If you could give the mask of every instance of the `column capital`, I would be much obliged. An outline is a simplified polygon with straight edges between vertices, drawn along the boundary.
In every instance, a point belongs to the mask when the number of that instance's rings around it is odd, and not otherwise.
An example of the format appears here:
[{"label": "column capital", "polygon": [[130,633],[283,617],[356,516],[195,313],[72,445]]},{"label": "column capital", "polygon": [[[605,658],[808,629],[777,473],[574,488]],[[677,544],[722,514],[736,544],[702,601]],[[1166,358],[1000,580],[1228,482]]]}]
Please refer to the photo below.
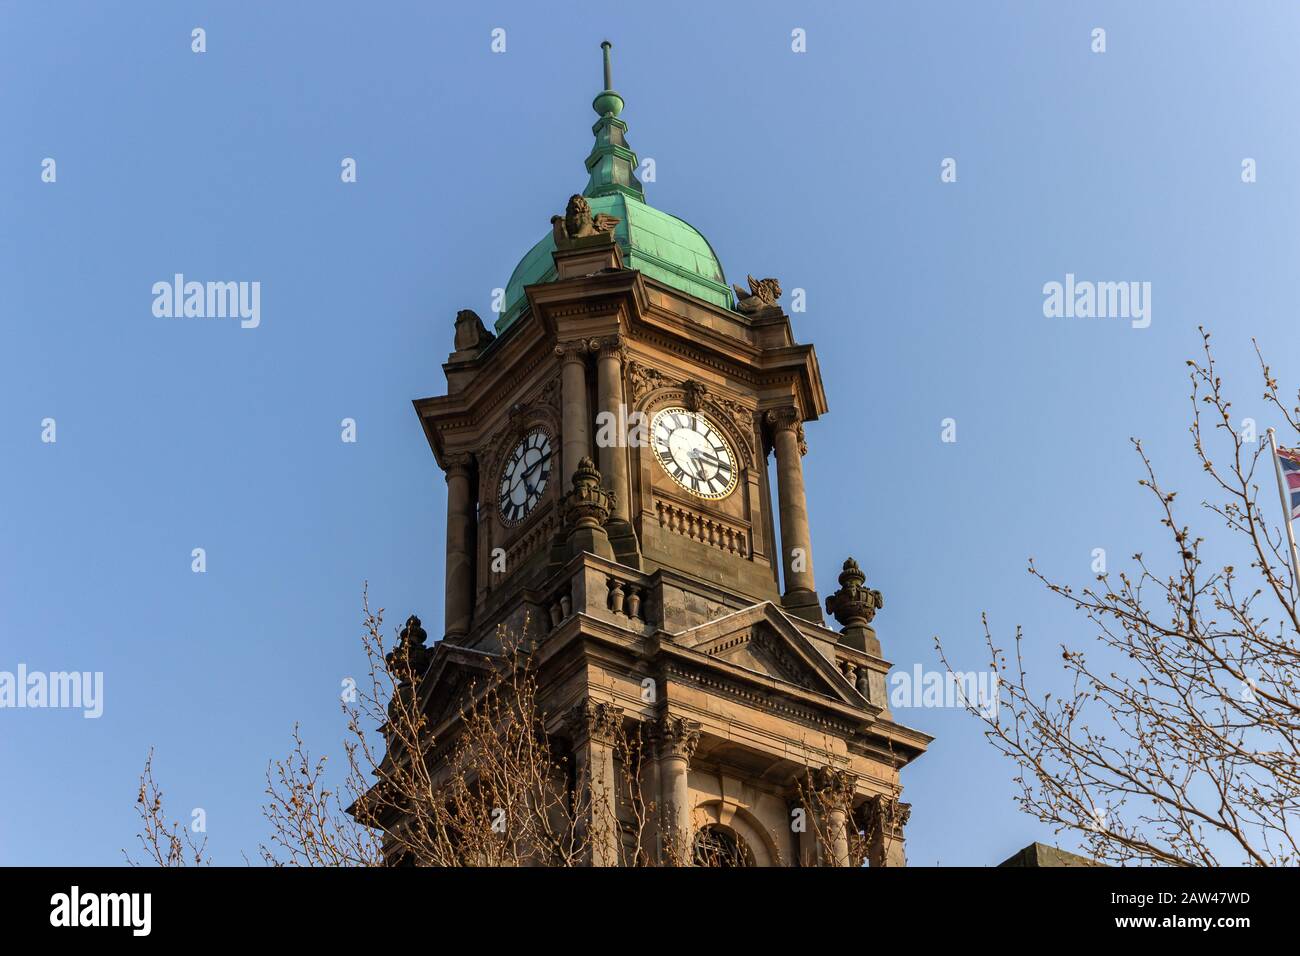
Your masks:
[{"label": "column capital", "polygon": [[793,404],[767,410],[764,416],[766,422],[776,431],[789,430],[793,431],[798,445],[800,455],[805,456],[808,450],[803,427],[803,419],[798,409]]},{"label": "column capital", "polygon": [[575,741],[591,740],[609,745],[614,744],[621,729],[624,715],[624,708],[605,702],[586,699],[570,709],[565,719],[566,728]]},{"label": "column capital", "polygon": [[802,424],[802,417],[797,407],[792,404],[768,409],[764,416],[766,422],[776,430],[787,429],[794,429]]},{"label": "column capital", "polygon": [[858,776],[850,771],[827,766],[816,770],[813,775],[813,785],[826,802],[835,802],[844,801],[840,804],[845,810],[849,808],[857,784]]},{"label": "column capital", "polygon": [[878,795],[868,800],[868,830],[878,830],[880,834],[894,838],[902,838],[904,828],[910,819],[911,805],[900,802],[896,796],[886,795]]},{"label": "column capital", "polygon": [[453,477],[468,476],[475,457],[469,452],[459,452],[443,455],[443,462],[445,478],[449,480]]},{"label": "column capital", "polygon": [[653,726],[652,733],[661,756],[681,757],[689,762],[698,746],[701,734],[701,725],[697,721],[666,714],[658,719]]},{"label": "column capital", "polygon": [[627,349],[624,336],[619,332],[605,337],[591,340],[588,344],[589,349],[597,354],[598,358],[616,357],[621,361],[625,361],[627,356]]},{"label": "column capital", "polygon": [[564,362],[579,362],[589,349],[589,342],[585,340],[568,340],[559,342],[558,341],[554,349],[555,354],[561,357]]}]

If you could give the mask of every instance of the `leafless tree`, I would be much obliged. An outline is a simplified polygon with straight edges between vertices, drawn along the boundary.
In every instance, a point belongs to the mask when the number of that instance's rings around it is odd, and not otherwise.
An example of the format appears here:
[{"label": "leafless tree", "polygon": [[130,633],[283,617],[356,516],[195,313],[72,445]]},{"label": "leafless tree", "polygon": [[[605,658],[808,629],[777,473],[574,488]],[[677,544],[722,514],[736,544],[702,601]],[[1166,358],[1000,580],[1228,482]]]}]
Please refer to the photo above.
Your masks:
[{"label": "leafless tree", "polygon": [[[137,835],[148,864],[167,867],[200,866],[210,862],[206,852],[207,837],[196,842],[189,828],[176,821],[167,822],[163,801],[163,795],[154,778],[152,770],[153,749],[148,753],[140,778],[136,806],[142,829]],[[124,849],[123,853],[129,865],[138,866],[139,862]]]},{"label": "leafless tree", "polygon": [[[1078,835],[1090,856],[1109,863],[1295,865],[1300,859],[1296,838],[1300,800],[1300,655],[1297,593],[1287,540],[1276,519],[1278,508],[1270,447],[1235,420],[1216,367],[1209,334],[1202,329],[1202,356],[1188,362],[1192,409],[1189,435],[1211,491],[1201,508],[1230,533],[1216,538],[1217,561],[1175,504],[1177,494],[1161,483],[1140,440],[1132,441],[1169,549],[1162,563],[1135,553],[1131,570],[1098,574],[1095,583],[1079,590],[1049,579],[1030,561],[1029,572],[1093,624],[1099,646],[1094,655],[1063,644],[1061,661],[1071,689],[1062,697],[1031,690],[1025,668],[1022,631],[1017,628],[1011,654],[998,647],[984,617],[984,639],[999,681],[999,708],[980,707],[970,700],[967,709],[985,723],[986,737],[1017,765],[1018,804],[1041,820]],[[1256,345],[1267,407],[1285,427],[1284,444],[1295,444],[1300,432],[1300,396],[1289,406]],[[941,661],[951,671],[941,643],[936,641]]]}]

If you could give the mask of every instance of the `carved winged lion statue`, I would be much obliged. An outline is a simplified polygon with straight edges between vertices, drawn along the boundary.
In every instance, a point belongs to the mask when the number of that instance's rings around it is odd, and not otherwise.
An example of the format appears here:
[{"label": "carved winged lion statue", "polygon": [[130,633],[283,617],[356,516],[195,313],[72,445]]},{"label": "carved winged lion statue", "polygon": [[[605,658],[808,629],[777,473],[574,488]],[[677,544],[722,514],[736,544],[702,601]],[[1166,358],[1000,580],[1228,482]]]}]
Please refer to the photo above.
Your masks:
[{"label": "carved winged lion statue", "polygon": [[756,279],[752,275],[747,276],[749,287],[748,291],[733,283],[733,287],[738,299],[737,308],[742,312],[753,312],[765,307],[774,306],[782,293],[781,287],[778,280],[774,278]]},{"label": "carved winged lion statue", "polygon": [[575,194],[568,201],[564,217],[554,215],[551,219],[554,237],[557,247],[576,239],[611,233],[620,220],[605,214],[592,215],[590,204],[583,195]]}]

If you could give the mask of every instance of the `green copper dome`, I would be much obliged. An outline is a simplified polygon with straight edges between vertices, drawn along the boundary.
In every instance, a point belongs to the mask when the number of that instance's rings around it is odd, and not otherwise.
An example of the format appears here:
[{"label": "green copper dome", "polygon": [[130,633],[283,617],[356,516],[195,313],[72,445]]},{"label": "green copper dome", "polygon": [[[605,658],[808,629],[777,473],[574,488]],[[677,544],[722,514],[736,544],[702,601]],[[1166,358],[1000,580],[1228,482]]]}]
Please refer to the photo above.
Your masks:
[{"label": "green copper dome", "polygon": [[[595,144],[585,163],[590,179],[583,193],[590,203],[592,215],[604,213],[618,219],[614,234],[627,266],[672,287],[725,308],[731,308],[733,299],[720,264],[707,240],[687,222],[647,205],[641,184],[633,173],[639,162],[625,140],[626,124],[619,117],[625,101],[611,87],[609,42],[601,44],[604,51],[605,87],[592,104],[600,118],[594,126]],[[524,286],[552,281],[556,276],[552,254],[556,246],[550,229],[517,264],[506,286],[503,311],[495,326],[498,334],[510,326],[527,306]]]}]

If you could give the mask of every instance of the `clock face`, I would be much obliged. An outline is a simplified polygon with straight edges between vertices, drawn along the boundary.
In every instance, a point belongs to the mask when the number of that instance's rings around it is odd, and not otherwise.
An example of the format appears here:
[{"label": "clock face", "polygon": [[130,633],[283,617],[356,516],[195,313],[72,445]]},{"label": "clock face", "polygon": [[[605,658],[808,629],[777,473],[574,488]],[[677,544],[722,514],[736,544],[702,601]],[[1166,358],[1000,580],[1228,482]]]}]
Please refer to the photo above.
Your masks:
[{"label": "clock face", "polygon": [[533,429],[516,444],[503,468],[499,487],[498,508],[502,521],[508,525],[517,524],[530,514],[542,497],[548,481],[552,463],[552,446],[548,434],[541,429]]},{"label": "clock face", "polygon": [[655,414],[651,428],[651,443],[656,459],[675,482],[695,496],[708,499],[725,498],[736,486],[738,475],[735,455],[718,428],[702,415],[680,407],[669,407]]}]

